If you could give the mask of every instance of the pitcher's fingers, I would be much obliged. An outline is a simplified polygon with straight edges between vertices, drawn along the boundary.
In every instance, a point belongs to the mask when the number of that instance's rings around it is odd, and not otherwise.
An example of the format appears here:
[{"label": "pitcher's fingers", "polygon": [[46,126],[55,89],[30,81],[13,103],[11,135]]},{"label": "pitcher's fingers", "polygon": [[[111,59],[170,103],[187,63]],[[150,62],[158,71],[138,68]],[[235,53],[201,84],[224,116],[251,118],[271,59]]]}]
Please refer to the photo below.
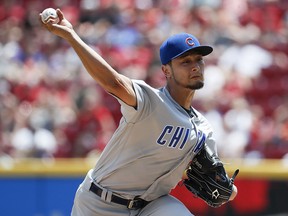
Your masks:
[{"label": "pitcher's fingers", "polygon": [[57,7],[56,11],[60,21],[63,21],[61,20],[65,19],[63,12],[58,8]]},{"label": "pitcher's fingers", "polygon": [[231,195],[229,199],[229,201],[232,201],[236,196],[238,192],[238,189],[237,188],[234,184],[233,186],[233,190]]}]

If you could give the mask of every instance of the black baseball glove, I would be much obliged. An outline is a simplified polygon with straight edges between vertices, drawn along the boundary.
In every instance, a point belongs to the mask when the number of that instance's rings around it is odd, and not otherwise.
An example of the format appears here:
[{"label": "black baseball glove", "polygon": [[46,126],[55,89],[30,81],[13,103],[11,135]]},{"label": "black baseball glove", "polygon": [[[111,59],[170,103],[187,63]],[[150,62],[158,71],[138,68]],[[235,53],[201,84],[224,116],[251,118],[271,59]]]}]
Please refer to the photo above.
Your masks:
[{"label": "black baseball glove", "polygon": [[233,174],[232,178],[229,178],[220,159],[215,155],[209,147],[205,144],[198,154],[194,157],[189,167],[186,172],[188,179],[184,179],[184,184],[188,190],[192,192],[195,196],[200,198],[204,200],[209,206],[216,208],[229,201],[229,199],[232,193],[233,189],[234,180],[237,175],[239,171],[238,168]]}]

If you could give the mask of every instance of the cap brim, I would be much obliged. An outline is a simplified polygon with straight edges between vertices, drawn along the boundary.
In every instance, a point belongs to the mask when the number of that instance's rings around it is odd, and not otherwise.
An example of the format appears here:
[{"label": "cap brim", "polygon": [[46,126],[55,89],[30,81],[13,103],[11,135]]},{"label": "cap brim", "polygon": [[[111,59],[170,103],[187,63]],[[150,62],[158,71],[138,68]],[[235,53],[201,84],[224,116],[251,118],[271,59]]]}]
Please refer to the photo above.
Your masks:
[{"label": "cap brim", "polygon": [[171,59],[174,59],[188,52],[192,52],[192,51],[196,53],[201,54],[203,56],[205,56],[211,53],[212,53],[213,49],[211,46],[200,45],[200,46],[189,49],[186,50],[179,54],[173,58]]},{"label": "cap brim", "polygon": [[198,46],[198,47],[190,49],[190,51],[192,50],[202,55],[203,56],[205,56],[211,53],[212,53],[213,49],[212,47],[208,46]]}]

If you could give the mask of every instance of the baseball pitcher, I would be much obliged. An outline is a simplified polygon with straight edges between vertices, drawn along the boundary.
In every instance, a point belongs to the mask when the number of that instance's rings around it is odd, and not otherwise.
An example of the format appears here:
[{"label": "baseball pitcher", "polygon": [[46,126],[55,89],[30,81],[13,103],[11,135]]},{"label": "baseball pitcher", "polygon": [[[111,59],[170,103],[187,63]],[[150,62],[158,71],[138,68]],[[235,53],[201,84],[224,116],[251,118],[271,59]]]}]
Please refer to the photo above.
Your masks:
[{"label": "baseball pitcher", "polygon": [[[201,198],[207,198],[206,202],[214,207],[222,205],[235,197],[237,190],[233,183],[237,172],[232,178],[228,178],[223,165],[217,155],[215,142],[212,129],[205,117],[191,106],[193,97],[196,91],[204,86],[204,57],[213,51],[212,47],[201,45],[196,37],[187,33],[181,33],[170,36],[160,47],[160,56],[162,72],[166,79],[166,85],[159,89],[153,88],[143,81],[130,79],[114,70],[102,57],[80,39],[71,24],[64,16],[61,10],[57,9],[57,23],[52,19],[45,23],[41,21],[42,14],[38,15],[43,26],[52,33],[66,40],[76,52],[88,72],[95,81],[121,104],[122,117],[117,129],[101,155],[95,167],[88,172],[86,177],[77,190],[71,215],[76,216],[130,216],[134,215],[143,216],[188,216],[193,215],[181,202],[169,194],[170,190],[174,188],[181,179],[186,169],[187,176],[184,184],[190,191]],[[212,187],[205,183],[206,179]],[[193,172],[195,166],[197,172]]]}]

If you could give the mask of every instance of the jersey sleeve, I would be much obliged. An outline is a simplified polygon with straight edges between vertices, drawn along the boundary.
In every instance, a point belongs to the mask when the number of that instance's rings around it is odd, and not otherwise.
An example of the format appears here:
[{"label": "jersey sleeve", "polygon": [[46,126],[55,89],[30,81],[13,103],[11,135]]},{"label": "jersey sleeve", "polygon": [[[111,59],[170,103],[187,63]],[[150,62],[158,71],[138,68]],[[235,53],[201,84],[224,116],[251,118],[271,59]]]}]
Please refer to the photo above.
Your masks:
[{"label": "jersey sleeve", "polygon": [[127,104],[118,98],[117,98],[121,106],[121,112],[126,122],[133,123],[135,123],[146,117],[156,108],[157,104],[157,100],[159,100],[158,94],[157,93],[157,89],[154,88],[150,86],[143,81],[139,80],[132,80],[134,90],[136,95],[137,101],[137,107],[135,108]]},{"label": "jersey sleeve", "polygon": [[203,128],[203,131],[205,131],[207,137],[206,142],[206,143],[215,154],[218,155],[217,151],[217,147],[216,142],[214,135],[214,130],[212,126],[209,122],[201,113],[194,109],[194,110],[198,117],[199,121],[201,121],[201,124]]}]

